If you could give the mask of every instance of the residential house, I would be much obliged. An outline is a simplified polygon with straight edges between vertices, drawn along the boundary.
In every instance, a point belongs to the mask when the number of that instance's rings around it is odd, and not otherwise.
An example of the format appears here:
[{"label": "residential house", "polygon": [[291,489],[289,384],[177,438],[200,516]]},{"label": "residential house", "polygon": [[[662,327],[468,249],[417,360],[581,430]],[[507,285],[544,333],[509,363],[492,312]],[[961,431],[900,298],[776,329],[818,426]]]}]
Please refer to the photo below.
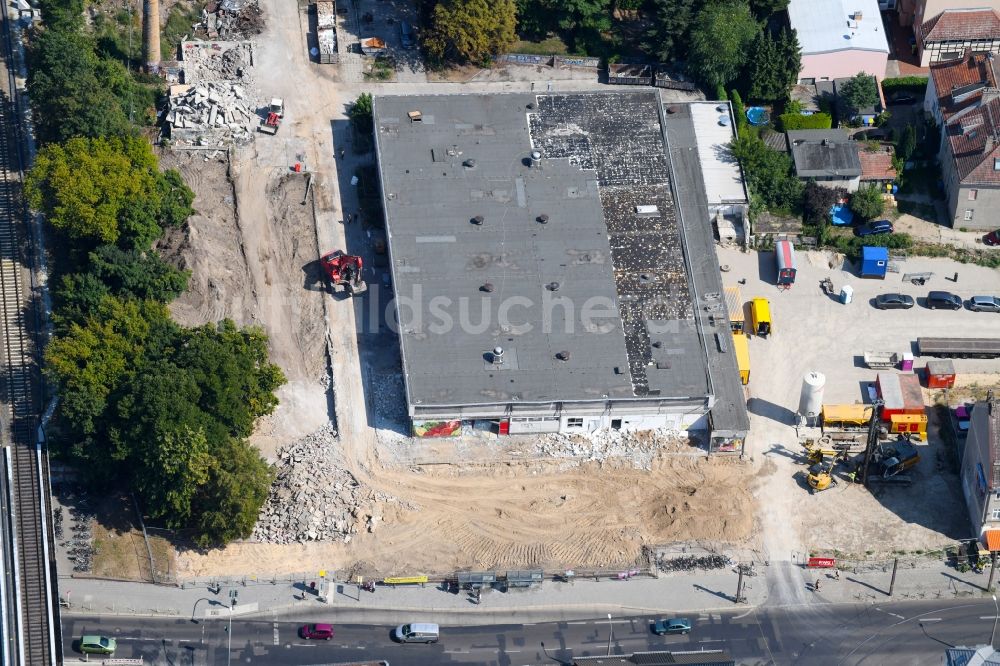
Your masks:
[{"label": "residential house", "polygon": [[994,539],[1000,531],[1000,400],[990,394],[987,400],[979,402],[973,407],[970,417],[970,424],[962,458],[960,472],[963,493],[965,497],[973,533],[986,541],[988,533],[992,531]]},{"label": "residential house", "polygon": [[788,145],[793,159],[797,176],[802,179],[813,179],[820,185],[833,188],[842,187],[851,192],[858,190],[862,170],[857,145],[841,128],[827,130],[793,130],[786,133]]},{"label": "residential house", "polygon": [[952,9],[946,10],[931,18],[920,27],[917,41],[921,67],[928,67],[931,63],[961,58],[967,50],[977,53],[1000,53],[1000,11],[988,8]]},{"label": "residential house", "polygon": [[876,186],[883,190],[895,180],[898,175],[893,163],[893,153],[890,146],[880,150],[872,151],[865,148],[859,148],[859,158],[861,166],[860,184],[864,186]]},{"label": "residential house", "polygon": [[677,665],[692,666],[735,666],[735,661],[726,650],[703,649],[695,651],[657,651],[639,652],[623,655],[593,656],[575,657],[571,662],[573,666],[673,666]]},{"label": "residential house", "polygon": [[967,49],[962,58],[939,63],[931,64],[924,104],[924,110],[932,116],[938,124],[942,124],[952,115],[967,108],[978,106],[983,100],[984,95],[988,97],[995,93],[1000,75],[1000,66],[997,59],[988,54],[975,54]]},{"label": "residential house", "polygon": [[951,9],[982,8],[993,9],[1000,11],[1000,0],[898,0],[897,7],[899,25],[906,26],[911,26],[916,34],[920,27],[944,11]]},{"label": "residential house", "polygon": [[1000,89],[998,85],[998,58],[990,54],[973,54],[968,51],[962,59],[933,64],[924,105],[941,127],[939,158],[952,226],[974,229],[991,229],[995,226],[994,213],[1000,205]]},{"label": "residential house", "polygon": [[787,10],[791,27],[796,30],[801,49],[801,67],[798,82],[807,83],[849,77],[864,71],[880,79],[884,78],[889,51],[886,35],[882,23],[877,0],[790,0]]}]

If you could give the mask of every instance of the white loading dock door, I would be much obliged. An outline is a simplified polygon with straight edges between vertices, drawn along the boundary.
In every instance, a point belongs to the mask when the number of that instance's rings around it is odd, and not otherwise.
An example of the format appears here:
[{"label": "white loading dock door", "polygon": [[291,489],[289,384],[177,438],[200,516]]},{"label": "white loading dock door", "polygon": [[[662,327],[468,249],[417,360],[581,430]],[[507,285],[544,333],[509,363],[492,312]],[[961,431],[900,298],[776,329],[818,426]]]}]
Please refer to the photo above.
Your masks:
[{"label": "white loading dock door", "polygon": [[557,417],[513,417],[509,419],[509,435],[536,433],[558,433],[560,430],[560,419]]}]

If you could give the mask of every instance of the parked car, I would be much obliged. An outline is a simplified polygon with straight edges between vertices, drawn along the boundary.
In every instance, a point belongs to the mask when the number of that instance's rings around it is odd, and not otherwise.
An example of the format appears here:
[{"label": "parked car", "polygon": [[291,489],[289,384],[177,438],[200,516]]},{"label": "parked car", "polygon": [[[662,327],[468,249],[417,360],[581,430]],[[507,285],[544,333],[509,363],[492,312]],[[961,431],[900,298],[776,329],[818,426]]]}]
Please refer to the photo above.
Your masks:
[{"label": "parked car", "polygon": [[407,21],[400,21],[400,30],[401,44],[404,49],[412,49],[415,45],[415,40],[412,26]]},{"label": "parked car", "polygon": [[992,296],[974,296],[970,298],[968,305],[970,310],[982,312],[1000,312],[1000,298]]},{"label": "parked car", "polygon": [[328,624],[309,624],[301,627],[299,631],[300,638],[314,640],[331,640],[334,635],[334,631],[332,625]]},{"label": "parked car", "polygon": [[401,643],[424,643],[428,644],[437,642],[440,634],[439,625],[434,623],[414,623],[398,626],[393,632],[393,639]]},{"label": "parked car", "polygon": [[868,224],[860,225],[854,229],[854,234],[859,237],[863,237],[881,234],[891,233],[895,230],[892,224],[889,220],[879,220]]},{"label": "parked car", "polygon": [[995,246],[1000,245],[1000,229],[988,233],[982,237],[982,242],[986,245],[991,246]]},{"label": "parked car", "polygon": [[116,639],[107,637],[95,635],[83,635],[80,641],[80,652],[87,654],[91,654],[112,655],[116,649]]},{"label": "parked car", "polygon": [[943,291],[932,291],[928,293],[925,306],[929,309],[950,309],[955,310],[963,308],[963,300],[958,296],[949,292]]},{"label": "parked car", "polygon": [[689,619],[683,618],[673,618],[669,619],[661,619],[654,622],[652,626],[653,633],[660,636],[674,634],[688,634],[691,629],[691,623]]},{"label": "parked car", "polygon": [[908,309],[914,307],[914,299],[908,295],[897,293],[879,294],[875,299],[875,307],[882,310],[893,309]]},{"label": "parked car", "polygon": [[903,92],[905,93],[899,93],[891,97],[889,101],[890,104],[911,104],[917,101],[915,97],[911,94]]}]

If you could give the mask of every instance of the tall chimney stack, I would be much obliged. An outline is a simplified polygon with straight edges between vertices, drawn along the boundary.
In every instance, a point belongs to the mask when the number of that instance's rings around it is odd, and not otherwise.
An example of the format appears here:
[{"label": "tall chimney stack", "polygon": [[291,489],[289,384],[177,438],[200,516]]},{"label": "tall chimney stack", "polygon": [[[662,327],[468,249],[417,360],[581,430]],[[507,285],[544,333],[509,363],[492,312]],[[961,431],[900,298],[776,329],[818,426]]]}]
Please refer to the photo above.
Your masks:
[{"label": "tall chimney stack", "polygon": [[161,58],[160,37],[159,0],[143,0],[143,36],[144,56],[147,70],[151,72],[159,71]]}]

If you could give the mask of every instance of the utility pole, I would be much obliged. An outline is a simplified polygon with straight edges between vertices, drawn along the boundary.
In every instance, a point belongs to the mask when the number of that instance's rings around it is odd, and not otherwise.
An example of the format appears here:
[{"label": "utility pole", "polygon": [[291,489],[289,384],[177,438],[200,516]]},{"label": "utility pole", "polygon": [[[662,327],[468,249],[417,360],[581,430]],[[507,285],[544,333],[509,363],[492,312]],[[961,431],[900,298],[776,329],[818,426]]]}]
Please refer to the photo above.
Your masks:
[{"label": "utility pole", "polygon": [[607,656],[611,657],[611,651],[613,636],[613,629],[612,616],[610,613],[607,615],[609,622],[609,636],[608,651]]},{"label": "utility pole", "polygon": [[989,580],[987,588],[992,594],[993,590],[993,585],[995,578],[996,569],[997,561],[997,552],[990,552],[991,558],[991,566]]},{"label": "utility pole", "polygon": [[879,443],[879,428],[881,413],[884,402],[880,399],[875,399],[872,404],[872,414],[869,422],[865,453],[862,472],[862,482],[867,488],[869,480],[869,470],[871,462]]},{"label": "utility pole", "polygon": [[890,598],[893,594],[894,584],[895,584],[898,565],[898,558],[894,558],[893,568],[888,595]]},{"label": "utility pole", "polygon": [[233,611],[238,599],[238,590],[233,588],[230,592],[230,606],[228,634],[227,661],[227,665],[231,664],[232,627],[232,621]]}]

